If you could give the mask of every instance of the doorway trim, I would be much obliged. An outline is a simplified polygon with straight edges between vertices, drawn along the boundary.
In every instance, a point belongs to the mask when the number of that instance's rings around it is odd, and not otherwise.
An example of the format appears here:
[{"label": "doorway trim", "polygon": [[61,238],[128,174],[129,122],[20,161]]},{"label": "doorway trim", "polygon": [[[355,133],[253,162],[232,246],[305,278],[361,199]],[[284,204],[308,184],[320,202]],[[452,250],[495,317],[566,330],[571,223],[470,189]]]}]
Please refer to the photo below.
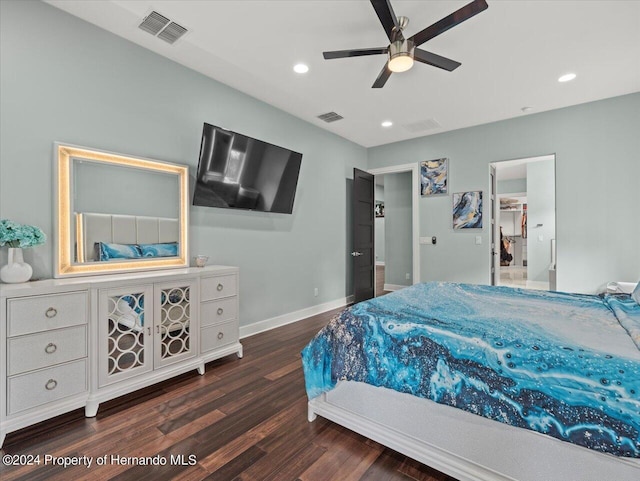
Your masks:
[{"label": "doorway trim", "polygon": [[408,172],[412,173],[412,229],[412,283],[416,284],[420,282],[420,261],[419,238],[419,214],[418,210],[419,198],[419,165],[417,162],[410,164],[404,164],[367,170],[368,173],[375,175],[381,175]]},{"label": "doorway trim", "polygon": [[[497,220],[499,216],[499,194],[497,192],[497,186],[496,167],[500,164],[504,165],[508,163],[522,163],[526,164],[538,161],[550,160],[554,160],[554,190],[555,194],[554,217],[554,237],[552,241],[551,254],[552,262],[554,265],[554,278],[557,274],[557,256],[555,251],[558,233],[557,224],[557,153],[546,154],[498,160],[489,163],[489,173],[492,197],[491,219],[492,237],[497,237],[497,242],[499,242],[499,228]],[[491,254],[492,270],[496,264],[499,265],[499,246],[492,244]],[[494,278],[492,276],[492,285],[500,285],[499,281],[499,266]],[[557,285],[552,286],[551,282],[548,290],[557,290]],[[498,279],[497,284],[493,283],[494,279]],[[496,263],[496,254],[498,261]]]}]

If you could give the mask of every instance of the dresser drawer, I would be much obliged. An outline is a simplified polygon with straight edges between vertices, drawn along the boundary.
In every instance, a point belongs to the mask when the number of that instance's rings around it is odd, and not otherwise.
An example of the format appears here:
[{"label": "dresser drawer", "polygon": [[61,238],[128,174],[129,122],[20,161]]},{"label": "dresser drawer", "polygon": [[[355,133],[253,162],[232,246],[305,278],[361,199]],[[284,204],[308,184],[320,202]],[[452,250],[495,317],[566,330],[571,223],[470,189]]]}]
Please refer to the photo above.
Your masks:
[{"label": "dresser drawer", "polygon": [[66,364],[49,368],[18,376],[8,378],[7,395],[9,415],[17,413],[38,406],[81,393],[87,390],[87,361],[83,359]]},{"label": "dresser drawer", "polygon": [[87,308],[87,292],[75,292],[70,293],[42,296],[26,297],[7,300],[7,333],[9,337],[82,324],[86,324]]},{"label": "dresser drawer", "polygon": [[237,318],[237,297],[232,297],[214,301],[205,302],[201,304],[201,312],[200,321],[202,327],[211,325],[235,319]]},{"label": "dresser drawer", "polygon": [[201,329],[201,352],[211,351],[229,344],[237,342],[239,337],[238,324],[236,321],[231,321],[217,325],[205,327]]},{"label": "dresser drawer", "polygon": [[206,277],[201,279],[201,301],[206,301],[237,295],[237,275],[232,274],[230,275],[211,277]]},{"label": "dresser drawer", "polygon": [[43,332],[8,339],[7,346],[7,371],[10,376],[82,358],[87,356],[87,342],[86,325]]}]

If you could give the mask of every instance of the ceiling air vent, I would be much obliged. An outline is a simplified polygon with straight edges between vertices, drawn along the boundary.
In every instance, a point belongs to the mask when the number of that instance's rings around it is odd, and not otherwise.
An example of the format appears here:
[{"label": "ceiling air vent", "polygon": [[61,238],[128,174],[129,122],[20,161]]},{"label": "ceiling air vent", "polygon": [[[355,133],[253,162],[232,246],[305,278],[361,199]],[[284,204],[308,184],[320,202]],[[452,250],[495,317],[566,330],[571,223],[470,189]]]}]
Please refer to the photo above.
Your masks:
[{"label": "ceiling air vent", "polygon": [[329,112],[316,117],[323,121],[329,123],[337,121],[342,119],[345,118],[335,112]]},{"label": "ceiling air vent", "polygon": [[172,44],[187,32],[187,29],[172,21],[168,26],[161,31],[157,36],[161,39],[171,44]]},{"label": "ceiling air vent", "polygon": [[172,44],[186,33],[187,29],[155,11],[152,11],[142,22],[139,26],[139,28],[171,44]]},{"label": "ceiling air vent", "polygon": [[170,20],[157,12],[153,11],[143,20],[143,22],[138,26],[143,30],[155,36],[167,25],[169,24]]},{"label": "ceiling air vent", "polygon": [[404,124],[403,127],[410,132],[415,133],[422,132],[435,129],[442,127],[437,120],[432,118],[428,119],[419,121],[409,124]]}]

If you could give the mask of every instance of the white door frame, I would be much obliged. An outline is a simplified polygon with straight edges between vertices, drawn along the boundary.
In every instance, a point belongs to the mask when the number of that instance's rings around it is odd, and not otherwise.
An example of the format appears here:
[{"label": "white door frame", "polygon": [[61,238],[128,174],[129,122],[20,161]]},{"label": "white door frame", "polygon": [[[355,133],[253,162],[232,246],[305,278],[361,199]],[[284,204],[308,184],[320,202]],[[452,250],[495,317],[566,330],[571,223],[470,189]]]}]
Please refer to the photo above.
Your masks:
[{"label": "white door frame", "polygon": [[490,196],[492,208],[491,213],[491,271],[491,285],[495,286],[500,285],[500,259],[502,246],[501,246],[499,222],[500,218],[499,201],[497,190],[497,171],[495,163],[490,163],[491,191],[491,196]]},{"label": "white door frame", "polygon": [[412,173],[412,260],[413,266],[412,281],[414,285],[420,282],[420,261],[419,238],[419,214],[418,210],[419,194],[419,165],[416,161],[415,163],[398,165],[367,170],[368,173],[375,175],[381,175],[408,172]]},{"label": "white door frame", "polygon": [[[530,156],[511,159],[506,159],[495,161],[489,163],[489,174],[491,177],[492,169],[495,171],[499,170],[499,164],[505,165],[507,163],[519,162],[526,163],[534,162],[542,160],[554,160],[554,187],[557,193],[557,181],[556,168],[557,164],[556,153],[548,154],[534,156]],[[492,222],[495,222],[495,226],[496,232],[499,232],[499,195],[496,187],[495,206],[491,213],[492,215]],[[554,208],[555,222],[555,239],[557,242],[557,195]],[[498,270],[496,277],[497,281],[495,285],[500,285],[499,278],[500,274],[499,269],[499,261],[497,262]],[[498,260],[499,258],[499,251],[498,249]],[[499,241],[499,233],[498,235],[498,243]],[[497,177],[495,177],[497,184]],[[555,254],[555,247],[553,251]]]}]

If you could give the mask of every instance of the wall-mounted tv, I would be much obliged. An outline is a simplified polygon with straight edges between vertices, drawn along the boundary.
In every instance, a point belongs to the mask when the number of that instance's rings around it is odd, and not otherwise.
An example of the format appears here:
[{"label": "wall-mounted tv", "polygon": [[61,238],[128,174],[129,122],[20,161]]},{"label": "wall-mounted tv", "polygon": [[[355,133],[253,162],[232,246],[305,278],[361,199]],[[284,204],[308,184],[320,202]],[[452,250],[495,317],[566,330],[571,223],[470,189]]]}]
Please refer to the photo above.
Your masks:
[{"label": "wall-mounted tv", "polygon": [[302,154],[231,131],[205,123],[203,129],[199,161],[192,205],[228,208],[234,208],[277,213],[292,213],[301,162]]}]

